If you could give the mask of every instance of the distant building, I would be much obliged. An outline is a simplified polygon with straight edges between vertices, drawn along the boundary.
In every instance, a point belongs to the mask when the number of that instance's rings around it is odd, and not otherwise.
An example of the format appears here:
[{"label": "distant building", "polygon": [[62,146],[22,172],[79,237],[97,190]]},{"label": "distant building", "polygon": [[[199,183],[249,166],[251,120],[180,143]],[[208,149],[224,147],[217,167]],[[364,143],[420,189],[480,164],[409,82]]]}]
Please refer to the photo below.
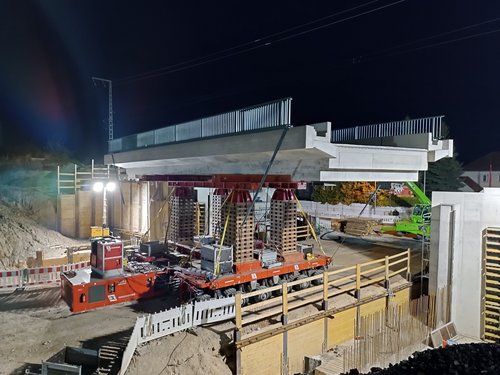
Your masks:
[{"label": "distant building", "polygon": [[462,181],[466,185],[460,190],[465,191],[480,191],[485,187],[500,187],[500,151],[490,153],[471,162],[464,166],[464,172],[461,177]]}]

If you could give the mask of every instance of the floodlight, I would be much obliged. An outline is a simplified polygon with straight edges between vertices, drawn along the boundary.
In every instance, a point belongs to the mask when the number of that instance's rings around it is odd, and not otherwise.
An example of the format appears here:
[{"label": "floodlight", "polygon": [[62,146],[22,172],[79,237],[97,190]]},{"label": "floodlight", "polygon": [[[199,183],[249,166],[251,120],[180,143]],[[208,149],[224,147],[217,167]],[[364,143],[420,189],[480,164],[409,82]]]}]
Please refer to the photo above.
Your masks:
[{"label": "floodlight", "polygon": [[94,192],[102,192],[104,188],[104,184],[102,182],[98,181],[93,184],[93,188],[92,186]]},{"label": "floodlight", "polygon": [[106,189],[107,191],[112,192],[116,189],[116,183],[112,181],[111,181],[106,184]]}]

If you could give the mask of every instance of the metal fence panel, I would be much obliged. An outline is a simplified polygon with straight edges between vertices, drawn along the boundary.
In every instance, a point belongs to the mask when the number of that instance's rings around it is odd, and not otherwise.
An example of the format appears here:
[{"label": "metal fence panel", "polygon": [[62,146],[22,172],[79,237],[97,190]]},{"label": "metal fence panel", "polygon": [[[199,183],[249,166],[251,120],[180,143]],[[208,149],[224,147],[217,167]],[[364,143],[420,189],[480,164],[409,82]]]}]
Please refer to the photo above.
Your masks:
[{"label": "metal fence panel", "polygon": [[175,126],[169,126],[167,127],[166,127],[155,130],[155,144],[159,144],[175,142],[175,135],[176,131]]},{"label": "metal fence panel", "polygon": [[202,137],[206,137],[236,133],[236,122],[237,112],[230,112],[202,119]]},{"label": "metal fence panel", "polygon": [[234,134],[246,131],[257,131],[262,129],[278,127],[291,124],[291,98],[287,98],[251,107],[224,113],[209,117],[166,127],[149,132],[141,133],[113,140],[109,142],[108,147],[109,152],[120,152],[155,145],[166,144],[181,141],[199,139],[201,138]]},{"label": "metal fence panel", "polygon": [[433,117],[423,118],[399,121],[361,126],[357,126],[352,128],[340,129],[336,129],[332,131],[332,142],[339,142],[375,138],[394,136],[428,133],[432,133],[433,139],[441,139],[444,135],[442,132],[442,118],[445,116],[435,116]]},{"label": "metal fence panel", "polygon": [[108,144],[108,148],[109,152],[118,152],[122,150],[122,140],[121,138],[119,139],[110,140]]},{"label": "metal fence panel", "polygon": [[137,134],[137,147],[145,147],[150,146],[155,144],[155,132],[153,131],[150,131],[146,132]]},{"label": "metal fence panel", "polygon": [[193,325],[195,326],[203,324],[207,324],[225,320],[231,319],[235,317],[235,297],[228,297],[226,298],[215,299],[207,301],[195,302],[193,318]]},{"label": "metal fence panel", "polygon": [[197,120],[189,122],[175,125],[176,133],[176,141],[179,141],[200,138],[201,136],[201,120]]}]

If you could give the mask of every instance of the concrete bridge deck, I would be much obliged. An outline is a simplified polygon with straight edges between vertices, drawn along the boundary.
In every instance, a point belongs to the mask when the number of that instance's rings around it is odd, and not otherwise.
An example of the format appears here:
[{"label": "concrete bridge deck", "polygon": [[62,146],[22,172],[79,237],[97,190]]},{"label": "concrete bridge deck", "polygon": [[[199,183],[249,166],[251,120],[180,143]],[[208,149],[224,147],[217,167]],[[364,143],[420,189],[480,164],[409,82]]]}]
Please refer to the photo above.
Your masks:
[{"label": "concrete bridge deck", "polygon": [[[431,133],[412,134],[390,137],[390,143],[385,136],[384,143],[392,146],[378,146],[363,144],[340,144],[331,142],[331,124],[327,122],[318,124],[294,127],[288,130],[277,156],[269,173],[275,175],[288,175],[295,181],[416,181],[419,171],[427,170],[428,162],[453,156],[453,140],[434,140]],[[112,164],[126,169],[129,178],[139,178],[145,175],[203,175],[226,174],[263,174],[283,131],[281,127],[273,127],[250,133],[242,133],[204,139],[199,139],[122,151],[105,155],[105,164]]]}]

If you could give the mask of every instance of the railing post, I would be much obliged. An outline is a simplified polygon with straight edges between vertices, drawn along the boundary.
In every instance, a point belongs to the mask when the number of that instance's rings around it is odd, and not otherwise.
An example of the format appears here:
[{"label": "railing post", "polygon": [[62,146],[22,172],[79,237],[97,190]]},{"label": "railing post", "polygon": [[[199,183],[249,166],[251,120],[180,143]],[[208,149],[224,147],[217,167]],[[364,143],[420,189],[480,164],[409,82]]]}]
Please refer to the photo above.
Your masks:
[{"label": "railing post", "polygon": [[74,164],[74,185],[75,195],[77,191],[77,164]]},{"label": "railing post", "polygon": [[235,323],[237,331],[242,329],[242,312],[241,308],[242,294],[241,292],[237,292],[235,296]]},{"label": "railing post", "polygon": [[[286,282],[282,284],[282,325],[286,325],[288,322],[288,285]],[[283,341],[282,346],[283,344],[282,363],[282,374],[284,375],[289,373],[288,368],[288,332],[286,329],[283,333]]]},{"label": "railing post", "polygon": [[[327,271],[325,270],[323,273],[323,301],[322,305],[324,311],[328,311],[328,290],[329,276]],[[324,319],[324,336],[323,340],[322,349],[323,353],[326,353],[328,350],[328,331],[329,317],[325,316]]]},{"label": "railing post", "polygon": [[[234,342],[236,343],[241,340],[242,318],[241,304],[242,298],[242,293],[238,292],[235,296],[235,322],[236,328],[234,334]],[[241,349],[237,347],[236,352],[236,375],[241,375]]]},{"label": "railing post", "polygon": [[60,195],[60,167],[58,164],[57,169],[57,194]]},{"label": "railing post", "polygon": [[323,274],[323,310],[328,310],[328,296],[329,276],[327,271],[324,271]]},{"label": "railing post", "polygon": [[356,264],[356,298],[359,300],[361,297],[360,289],[361,287],[361,266],[358,262],[358,264]]},{"label": "railing post", "polygon": [[406,277],[407,281],[411,281],[411,271],[410,267],[411,261],[410,263],[411,259],[410,248],[408,248],[407,251],[407,275]]},{"label": "railing post", "polygon": [[389,269],[389,257],[387,256],[385,256],[385,288],[388,289],[390,288]]}]

